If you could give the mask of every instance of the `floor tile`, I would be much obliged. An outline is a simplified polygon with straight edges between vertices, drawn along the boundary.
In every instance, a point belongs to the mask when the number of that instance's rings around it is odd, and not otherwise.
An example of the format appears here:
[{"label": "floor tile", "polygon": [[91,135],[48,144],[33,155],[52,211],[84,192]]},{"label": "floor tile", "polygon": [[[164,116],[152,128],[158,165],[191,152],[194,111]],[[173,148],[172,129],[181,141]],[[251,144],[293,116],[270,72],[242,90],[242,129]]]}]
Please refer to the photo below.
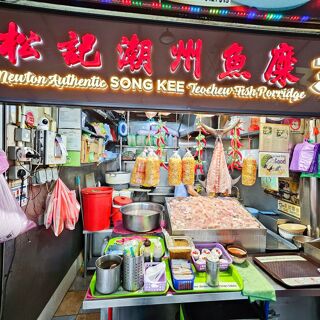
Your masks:
[{"label": "floor tile", "polygon": [[84,313],[86,314],[81,314],[77,316],[76,320],[100,320],[100,313]]},{"label": "floor tile", "polygon": [[81,307],[78,313],[80,314],[91,313],[99,313],[100,311],[100,309],[82,309],[82,307]]},{"label": "floor tile", "polygon": [[70,288],[69,287],[69,291],[85,291],[89,288],[90,282],[92,278],[92,275],[87,275],[86,279],[85,277],[84,279],[83,276],[79,274],[78,274],[72,284]]},{"label": "floor tile", "polygon": [[52,320],[76,320],[76,315],[71,315],[73,316],[65,316],[53,317]]},{"label": "floor tile", "polygon": [[86,291],[69,291],[65,296],[58,309],[55,314],[55,316],[59,316],[74,315],[78,314],[84,298],[85,296]]}]

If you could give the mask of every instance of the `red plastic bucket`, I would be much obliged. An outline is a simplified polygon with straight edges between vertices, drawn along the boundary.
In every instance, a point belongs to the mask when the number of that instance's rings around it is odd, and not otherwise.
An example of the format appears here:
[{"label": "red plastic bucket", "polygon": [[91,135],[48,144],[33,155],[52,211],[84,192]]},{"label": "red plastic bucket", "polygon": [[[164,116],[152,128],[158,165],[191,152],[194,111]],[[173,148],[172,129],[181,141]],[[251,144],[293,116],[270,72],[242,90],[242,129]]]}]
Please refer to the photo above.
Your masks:
[{"label": "red plastic bucket", "polygon": [[112,203],[112,196],[113,188],[109,187],[97,187],[93,188],[88,188],[82,189],[82,201],[83,207],[84,225],[84,229],[90,231],[97,231],[107,229],[110,227],[110,218]]},{"label": "red plastic bucket", "polygon": [[122,214],[120,211],[120,207],[133,202],[130,198],[122,196],[118,196],[113,199],[112,214],[112,221],[115,226],[115,224],[117,221],[122,220]]}]

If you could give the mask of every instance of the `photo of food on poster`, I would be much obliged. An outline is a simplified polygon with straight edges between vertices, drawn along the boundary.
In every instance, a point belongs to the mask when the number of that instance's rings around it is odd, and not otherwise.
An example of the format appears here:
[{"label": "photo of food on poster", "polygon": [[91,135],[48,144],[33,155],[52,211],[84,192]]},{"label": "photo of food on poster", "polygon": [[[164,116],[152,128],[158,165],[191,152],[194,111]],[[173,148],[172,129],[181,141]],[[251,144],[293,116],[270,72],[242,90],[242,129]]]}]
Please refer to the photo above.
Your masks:
[{"label": "photo of food on poster", "polygon": [[261,124],[260,129],[260,134],[259,147],[260,151],[277,152],[287,152],[289,149],[289,142],[290,126],[288,125],[276,124],[264,123],[266,124]]},{"label": "photo of food on poster", "polygon": [[279,191],[279,182],[278,177],[262,177],[261,180],[261,186],[264,190],[265,189],[273,191]]},{"label": "photo of food on poster", "polygon": [[289,153],[283,153],[265,152],[261,152],[259,153],[259,157],[258,176],[261,177],[289,177]]}]

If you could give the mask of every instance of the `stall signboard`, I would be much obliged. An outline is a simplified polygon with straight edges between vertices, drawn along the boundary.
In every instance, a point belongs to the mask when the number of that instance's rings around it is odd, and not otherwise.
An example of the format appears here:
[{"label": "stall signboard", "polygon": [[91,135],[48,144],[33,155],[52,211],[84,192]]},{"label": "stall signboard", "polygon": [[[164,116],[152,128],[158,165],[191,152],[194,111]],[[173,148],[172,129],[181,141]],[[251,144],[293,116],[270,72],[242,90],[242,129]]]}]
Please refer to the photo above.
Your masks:
[{"label": "stall signboard", "polygon": [[258,176],[261,177],[289,177],[289,153],[283,153],[265,152],[261,152],[259,153],[259,157]]},{"label": "stall signboard", "polygon": [[319,40],[310,38],[219,30],[193,29],[185,27],[170,27],[172,38],[168,44],[168,34],[165,42],[161,37],[167,29],[165,25],[118,21],[67,15],[7,9],[0,9],[0,96],[3,101],[18,102],[47,103],[109,107],[123,107],[137,109],[159,109],[182,110],[268,114],[318,115],[320,111],[318,90],[320,79],[317,73],[318,59],[320,55]]}]

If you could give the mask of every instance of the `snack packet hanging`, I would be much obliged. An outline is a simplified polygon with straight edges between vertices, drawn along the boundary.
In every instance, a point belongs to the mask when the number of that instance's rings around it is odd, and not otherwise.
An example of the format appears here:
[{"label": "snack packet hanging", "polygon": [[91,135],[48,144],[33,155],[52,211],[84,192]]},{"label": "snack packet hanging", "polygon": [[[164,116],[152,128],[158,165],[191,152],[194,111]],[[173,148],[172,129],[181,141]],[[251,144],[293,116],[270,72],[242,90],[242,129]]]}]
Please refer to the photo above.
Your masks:
[{"label": "snack packet hanging", "polygon": [[133,170],[131,175],[131,179],[130,183],[136,185],[142,185],[144,181],[145,177],[146,165],[147,156],[146,155],[146,150],[144,150],[137,158],[135,162]]},{"label": "snack packet hanging", "polygon": [[160,181],[160,160],[153,150],[151,150],[146,160],[145,176],[145,180],[144,181],[143,186],[148,187],[153,187],[158,185]]},{"label": "snack packet hanging", "polygon": [[247,157],[243,160],[242,169],[242,185],[246,186],[250,186],[254,185],[256,181],[257,165],[256,159],[249,153],[248,157]]},{"label": "snack packet hanging", "polygon": [[178,151],[175,151],[169,160],[168,173],[168,182],[169,186],[177,186],[181,184],[182,178],[182,162],[181,158],[178,153]]},{"label": "snack packet hanging", "polygon": [[193,185],[195,180],[195,164],[196,166],[195,160],[190,151],[188,150],[184,156],[182,160],[182,183],[185,185]]}]

